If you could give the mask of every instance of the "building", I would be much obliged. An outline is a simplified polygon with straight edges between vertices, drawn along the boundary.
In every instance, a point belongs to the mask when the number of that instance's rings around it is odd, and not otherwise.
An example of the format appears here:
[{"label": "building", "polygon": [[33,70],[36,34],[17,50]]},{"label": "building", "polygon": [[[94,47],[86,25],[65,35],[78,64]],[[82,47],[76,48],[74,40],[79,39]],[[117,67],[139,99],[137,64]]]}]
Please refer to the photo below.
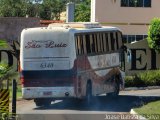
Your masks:
[{"label": "building", "polygon": [[125,67],[127,76],[128,75],[132,75],[138,73],[142,71],[159,69],[160,68],[160,64],[159,60],[160,58],[160,54],[149,48],[148,45],[147,40],[144,39],[147,37],[148,28],[151,20],[156,17],[160,17],[160,9],[159,4],[160,6],[160,0],[91,0],[91,21],[94,22],[100,22],[102,25],[107,26],[115,26],[121,29],[123,33],[124,39],[126,43],[133,43],[131,44],[126,44],[127,46],[130,50],[130,52],[126,54],[126,65]]},{"label": "building", "polygon": [[124,35],[124,39],[126,43],[130,43],[132,42],[141,40],[147,37],[147,33],[149,24],[152,18],[153,19],[155,17],[160,17],[160,11],[159,13],[160,7],[159,8],[160,2],[160,0],[91,0],[91,21],[94,22],[99,22],[103,25],[109,25],[119,27],[122,31]]},{"label": "building", "polygon": [[131,44],[127,44],[128,49],[129,47],[129,51],[126,55],[125,68],[126,75],[134,75],[134,74],[149,70],[156,70],[160,68],[160,63],[159,58],[160,60],[160,54],[156,52],[155,51],[155,50],[149,48],[148,46],[148,42],[145,40],[141,40],[139,41]]}]

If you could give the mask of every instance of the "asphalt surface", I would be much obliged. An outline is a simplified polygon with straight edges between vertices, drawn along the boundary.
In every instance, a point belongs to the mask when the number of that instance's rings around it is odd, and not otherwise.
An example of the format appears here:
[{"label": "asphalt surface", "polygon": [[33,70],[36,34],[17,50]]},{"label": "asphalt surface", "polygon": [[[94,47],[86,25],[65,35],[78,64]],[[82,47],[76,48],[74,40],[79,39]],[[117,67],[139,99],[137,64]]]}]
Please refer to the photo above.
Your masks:
[{"label": "asphalt surface", "polygon": [[134,117],[129,114],[130,110],[133,108],[141,106],[148,103],[149,102],[153,101],[160,100],[160,89],[148,89],[144,90],[137,90],[121,91],[119,97],[115,98],[113,98],[103,95],[95,97],[92,99],[92,103],[88,106],[85,101],[77,101],[76,99],[58,100],[54,102],[52,102],[52,105],[48,107],[36,107],[33,101],[32,100],[28,101],[24,100],[17,101],[17,108],[18,118],[21,120],[99,120],[110,119],[108,118],[115,120],[123,119],[129,120],[128,118],[134,119]]}]

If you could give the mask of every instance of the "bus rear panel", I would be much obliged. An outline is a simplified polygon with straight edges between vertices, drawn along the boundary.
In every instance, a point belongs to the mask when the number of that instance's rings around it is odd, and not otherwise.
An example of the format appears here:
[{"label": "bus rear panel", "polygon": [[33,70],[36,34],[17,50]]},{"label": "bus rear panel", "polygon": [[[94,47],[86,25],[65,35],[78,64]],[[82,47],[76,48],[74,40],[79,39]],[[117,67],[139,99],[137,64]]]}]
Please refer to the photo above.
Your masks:
[{"label": "bus rear panel", "polygon": [[24,29],[21,35],[21,51],[20,55],[21,77],[21,81],[23,86],[22,90],[22,94],[23,98],[28,99],[35,98],[58,97],[73,96],[75,95],[74,90],[75,79],[76,73],[74,69],[74,61],[75,57],[73,47],[74,43],[70,41],[70,36],[68,30],[60,29],[61,30],[56,29],[56,30],[41,28],[34,28],[30,29]]}]

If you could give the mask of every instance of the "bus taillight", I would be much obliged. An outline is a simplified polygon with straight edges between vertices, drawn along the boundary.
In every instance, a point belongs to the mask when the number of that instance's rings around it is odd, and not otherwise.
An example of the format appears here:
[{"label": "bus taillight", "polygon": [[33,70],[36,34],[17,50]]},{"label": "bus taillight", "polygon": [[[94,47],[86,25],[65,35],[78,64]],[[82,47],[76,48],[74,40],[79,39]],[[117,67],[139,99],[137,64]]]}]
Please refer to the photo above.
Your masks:
[{"label": "bus taillight", "polygon": [[22,73],[21,72],[20,78],[21,84],[24,85],[24,77]]}]

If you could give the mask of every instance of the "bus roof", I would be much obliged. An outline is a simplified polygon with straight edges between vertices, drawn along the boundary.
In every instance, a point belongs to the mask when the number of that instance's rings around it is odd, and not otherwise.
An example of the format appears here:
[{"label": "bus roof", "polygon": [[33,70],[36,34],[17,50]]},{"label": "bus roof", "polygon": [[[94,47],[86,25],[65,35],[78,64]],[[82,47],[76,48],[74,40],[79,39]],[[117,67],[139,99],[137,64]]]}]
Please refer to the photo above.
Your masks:
[{"label": "bus roof", "polygon": [[33,32],[38,31],[36,32],[40,31],[44,31],[42,30],[47,31],[47,30],[51,31],[53,30],[54,31],[65,32],[63,31],[67,32],[67,31],[74,34],[75,33],[96,32],[111,31],[120,31],[117,27],[107,26],[102,26],[98,23],[94,22],[96,23],[84,22],[76,22],[74,23],[57,23],[49,24],[49,26],[48,27],[44,27],[30,28],[24,29],[26,30],[30,30],[27,32],[31,31]]},{"label": "bus roof", "polygon": [[56,23],[51,24],[50,23],[48,27],[58,27],[71,28],[87,28],[85,29],[89,28],[87,29],[96,28],[101,28],[102,27],[99,23],[95,22],[70,22],[66,23],[58,23],[54,24]]},{"label": "bus roof", "polygon": [[96,22],[90,23],[92,22],[71,22],[69,23],[56,23],[56,24],[54,23],[49,25],[48,28],[49,29],[59,29],[57,28],[63,29],[67,29],[72,30],[70,31],[74,33],[85,32],[91,32],[106,31],[111,31],[120,30],[116,27],[108,26],[100,26],[102,25]]}]

